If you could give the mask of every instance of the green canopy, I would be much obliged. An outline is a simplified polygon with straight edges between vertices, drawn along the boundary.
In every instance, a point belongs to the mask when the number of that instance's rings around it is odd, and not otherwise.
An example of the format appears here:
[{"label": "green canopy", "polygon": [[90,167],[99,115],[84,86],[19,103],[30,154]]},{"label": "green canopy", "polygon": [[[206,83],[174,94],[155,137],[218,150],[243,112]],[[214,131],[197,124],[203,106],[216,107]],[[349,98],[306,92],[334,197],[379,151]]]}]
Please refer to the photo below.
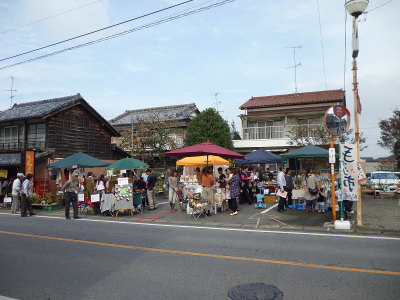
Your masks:
[{"label": "green canopy", "polygon": [[111,164],[106,168],[109,170],[113,169],[122,170],[130,170],[140,168],[147,168],[150,166],[145,163],[137,159],[133,158],[126,158],[119,160]]},{"label": "green canopy", "polygon": [[63,159],[47,165],[46,167],[49,168],[55,168],[59,169],[64,168],[80,168],[101,167],[105,167],[111,164],[108,162],[103,161],[91,156],[81,152],[78,152],[74,154]]},{"label": "green canopy", "polygon": [[291,151],[281,155],[282,160],[284,161],[289,158],[328,158],[329,156],[329,151],[325,149],[312,145],[307,145],[307,146]]}]

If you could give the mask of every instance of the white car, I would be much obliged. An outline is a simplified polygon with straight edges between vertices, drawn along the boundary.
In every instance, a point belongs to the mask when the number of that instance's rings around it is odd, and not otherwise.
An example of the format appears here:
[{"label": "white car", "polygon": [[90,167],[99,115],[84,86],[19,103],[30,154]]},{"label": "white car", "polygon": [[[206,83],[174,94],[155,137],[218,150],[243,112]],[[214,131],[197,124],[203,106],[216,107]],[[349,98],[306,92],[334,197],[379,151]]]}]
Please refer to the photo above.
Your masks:
[{"label": "white car", "polygon": [[377,190],[390,191],[395,191],[400,194],[400,180],[393,172],[383,171],[378,171],[376,172],[372,172],[370,177],[368,181],[370,182],[371,188],[373,188]]}]

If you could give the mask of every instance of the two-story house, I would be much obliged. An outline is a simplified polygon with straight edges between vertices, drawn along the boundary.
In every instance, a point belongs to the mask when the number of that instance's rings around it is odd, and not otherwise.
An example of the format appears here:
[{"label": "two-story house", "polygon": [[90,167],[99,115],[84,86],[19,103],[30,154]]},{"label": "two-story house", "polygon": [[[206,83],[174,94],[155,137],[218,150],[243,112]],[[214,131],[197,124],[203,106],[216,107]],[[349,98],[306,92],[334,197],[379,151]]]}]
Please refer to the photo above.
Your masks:
[{"label": "two-story house", "polygon": [[35,180],[44,180],[44,172],[47,158],[64,158],[80,151],[100,159],[112,161],[128,156],[122,151],[111,144],[111,137],[119,135],[118,131],[113,128],[95,109],[86,102],[80,94],[76,95],[45,100],[15,104],[10,108],[0,112],[0,169],[7,169],[10,177],[18,172],[21,166],[21,151],[28,148],[36,150],[36,157]]},{"label": "two-story house", "polygon": [[312,135],[313,128],[323,126],[325,113],[328,108],[333,105],[345,105],[345,92],[341,89],[337,90],[331,90],[279,95],[256,97],[252,97],[239,108],[245,112],[240,115],[242,126],[242,140],[234,140],[234,146],[237,151],[243,153],[247,153],[257,149],[264,149],[279,152],[285,152],[290,148],[289,139],[293,127],[297,126],[301,126],[308,129],[309,134]]},{"label": "two-story house", "polygon": [[[184,144],[186,130],[189,122],[200,113],[195,103],[191,103],[189,104],[173,105],[169,106],[157,107],[133,110],[126,110],[125,112],[109,121],[114,128],[120,132],[135,130],[136,126],[135,125],[142,120],[150,120],[166,122],[171,121],[171,125],[173,128],[171,135],[177,147],[182,147]],[[118,139],[116,139],[116,143],[118,144]]]}]

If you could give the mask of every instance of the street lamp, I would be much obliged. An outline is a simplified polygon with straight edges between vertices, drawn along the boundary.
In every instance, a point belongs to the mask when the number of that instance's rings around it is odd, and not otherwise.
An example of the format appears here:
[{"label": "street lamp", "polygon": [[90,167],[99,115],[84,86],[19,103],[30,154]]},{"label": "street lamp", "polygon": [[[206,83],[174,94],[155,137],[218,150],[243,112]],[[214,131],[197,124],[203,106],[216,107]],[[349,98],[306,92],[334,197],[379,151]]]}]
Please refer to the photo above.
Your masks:
[{"label": "street lamp", "polygon": [[[358,37],[358,22],[357,18],[364,12],[368,5],[369,1],[367,0],[350,0],[345,3],[345,7],[347,11],[353,18],[353,40],[352,38],[353,50],[352,54],[353,60],[353,86],[354,108],[354,121],[355,141],[357,153],[357,163],[360,159],[359,132],[359,114],[361,111],[361,107],[359,101],[358,91],[357,72],[357,63],[356,59],[358,55],[359,50]],[[360,185],[357,185],[357,225],[362,225],[362,216],[361,193],[361,189]]]}]

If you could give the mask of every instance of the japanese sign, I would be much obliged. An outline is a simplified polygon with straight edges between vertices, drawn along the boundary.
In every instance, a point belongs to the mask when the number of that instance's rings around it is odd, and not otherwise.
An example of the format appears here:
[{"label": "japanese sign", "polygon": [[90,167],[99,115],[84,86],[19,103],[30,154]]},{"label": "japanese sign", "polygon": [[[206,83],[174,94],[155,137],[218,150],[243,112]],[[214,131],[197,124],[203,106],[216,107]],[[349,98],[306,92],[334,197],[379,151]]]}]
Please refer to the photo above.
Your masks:
[{"label": "japanese sign", "polygon": [[341,144],[340,151],[341,173],[341,178],[342,200],[358,201],[357,195],[358,183],[359,174],[357,154],[356,145],[354,144]]},{"label": "japanese sign", "polygon": [[30,174],[28,173],[34,174],[35,168],[35,151],[34,151],[29,150],[25,151],[25,175]]}]

